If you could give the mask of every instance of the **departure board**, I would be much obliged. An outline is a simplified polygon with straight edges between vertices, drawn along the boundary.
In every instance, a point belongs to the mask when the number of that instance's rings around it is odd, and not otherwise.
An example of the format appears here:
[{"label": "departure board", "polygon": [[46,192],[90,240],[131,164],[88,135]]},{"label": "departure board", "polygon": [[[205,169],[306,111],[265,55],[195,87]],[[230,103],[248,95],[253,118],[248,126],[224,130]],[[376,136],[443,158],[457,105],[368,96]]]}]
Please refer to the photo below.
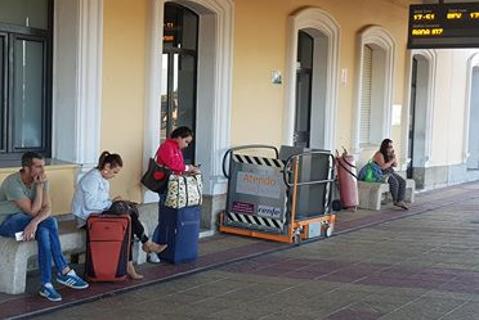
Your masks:
[{"label": "departure board", "polygon": [[479,47],[479,3],[449,3],[445,4],[435,4],[411,5],[409,13],[408,44],[408,49],[443,48],[468,48]]}]

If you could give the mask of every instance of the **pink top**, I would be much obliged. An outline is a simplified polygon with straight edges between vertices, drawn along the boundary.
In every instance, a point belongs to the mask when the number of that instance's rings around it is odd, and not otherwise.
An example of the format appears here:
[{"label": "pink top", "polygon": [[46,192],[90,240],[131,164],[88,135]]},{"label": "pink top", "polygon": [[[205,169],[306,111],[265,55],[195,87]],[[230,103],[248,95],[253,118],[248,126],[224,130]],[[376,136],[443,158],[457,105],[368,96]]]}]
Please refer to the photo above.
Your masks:
[{"label": "pink top", "polygon": [[186,166],[184,162],[183,155],[176,140],[172,139],[166,139],[164,143],[161,144],[157,151],[156,156],[156,160],[158,164],[163,165],[171,169],[174,173],[178,174],[182,173],[186,170]]}]

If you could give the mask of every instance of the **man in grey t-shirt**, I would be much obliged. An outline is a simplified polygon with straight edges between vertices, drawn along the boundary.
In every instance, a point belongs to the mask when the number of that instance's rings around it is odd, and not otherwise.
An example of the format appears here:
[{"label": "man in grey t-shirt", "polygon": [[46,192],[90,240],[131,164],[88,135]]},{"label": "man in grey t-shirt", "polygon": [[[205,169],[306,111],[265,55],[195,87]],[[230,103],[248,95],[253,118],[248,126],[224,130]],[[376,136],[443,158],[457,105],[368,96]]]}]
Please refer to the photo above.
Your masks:
[{"label": "man in grey t-shirt", "polygon": [[56,220],[50,216],[51,208],[48,193],[48,183],[44,167],[46,162],[41,155],[33,152],[27,152],[22,157],[22,167],[20,171],[10,175],[4,180],[0,187],[0,236],[9,237],[15,237],[16,233],[23,232],[23,241],[38,240],[38,259],[42,286],[38,294],[52,301],[61,301],[61,296],[54,288],[51,281],[51,262],[53,258],[57,271],[57,282],[75,289],[83,289],[88,287],[88,283],[76,275],[73,269],[69,267],[62,253],[58,232],[58,225]]}]

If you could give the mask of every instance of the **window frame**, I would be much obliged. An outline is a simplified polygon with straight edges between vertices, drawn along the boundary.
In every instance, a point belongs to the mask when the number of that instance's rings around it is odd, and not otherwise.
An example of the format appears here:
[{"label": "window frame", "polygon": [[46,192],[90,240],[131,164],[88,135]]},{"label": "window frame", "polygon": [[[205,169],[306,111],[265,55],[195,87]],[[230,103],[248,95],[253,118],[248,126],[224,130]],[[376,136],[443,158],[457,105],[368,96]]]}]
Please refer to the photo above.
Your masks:
[{"label": "window frame", "polygon": [[2,74],[0,74],[1,80],[2,90],[2,95],[0,95],[0,112],[2,116],[2,125],[0,128],[0,133],[2,133],[0,142],[0,154],[5,153],[7,149],[7,135],[3,133],[8,127],[7,123],[9,118],[6,116],[8,108],[8,67],[8,34],[4,32],[0,32],[0,38],[3,43],[3,58],[0,62],[2,65]]},{"label": "window frame", "polygon": [[[359,142],[361,147],[365,147],[376,144],[372,142],[371,135],[371,120],[373,109],[373,100],[372,96],[373,92],[373,81],[374,48],[367,44],[365,44],[363,50],[363,57],[361,62],[363,70],[360,81],[361,81],[362,85],[360,110],[359,115]],[[367,105],[364,104],[366,96],[366,91],[368,91],[367,101]],[[366,70],[366,60],[368,60],[368,70]],[[367,74],[369,76],[368,81],[364,81]],[[367,120],[362,117],[365,115],[367,115]],[[366,135],[364,138],[363,131],[365,131]],[[366,106],[369,110],[363,110]],[[363,125],[367,125],[367,128],[364,128]],[[370,52],[367,55],[366,52]]]},{"label": "window frame", "polygon": [[[376,145],[364,144],[360,143],[360,118],[362,94],[362,78],[363,68],[362,63],[364,54],[363,49],[365,45],[377,48],[381,51],[382,56],[376,55],[382,62],[377,67],[383,67],[384,71],[376,73],[384,74],[384,83],[380,83],[383,88],[381,96],[381,102],[376,105],[381,105],[382,118],[377,123],[382,123],[376,128],[382,137],[387,137],[391,136],[392,130],[392,120],[391,116],[392,112],[393,98],[395,79],[394,75],[395,73],[397,57],[397,42],[389,31],[382,27],[378,26],[369,26],[359,32],[357,39],[357,58],[356,62],[358,67],[355,73],[358,80],[356,85],[355,104],[352,122],[353,122],[352,152],[358,155],[364,151],[369,152],[369,148],[377,147]],[[373,93],[372,97],[378,99],[380,98]],[[375,66],[373,60],[373,74],[375,71]],[[373,59],[376,57],[373,49]]]},{"label": "window frame", "polygon": [[[195,133],[196,131],[197,122],[198,90],[199,44],[200,15],[187,7],[173,2],[167,2],[164,7],[166,12],[167,6],[176,7],[176,10],[181,11],[181,14],[177,14],[176,18],[183,22],[184,12],[189,12],[196,16],[197,20],[196,25],[196,40],[195,49],[190,49],[174,47],[175,46],[169,47],[165,46],[165,42],[163,40],[163,47],[162,54],[168,54],[167,79],[164,80],[167,82],[167,91],[166,110],[160,110],[168,115],[166,117],[170,120],[173,113],[172,106],[173,105],[172,98],[173,91],[172,84],[174,76],[173,63],[173,55],[178,54],[179,56],[188,55],[194,58],[195,72],[194,82],[193,84],[195,91],[193,96],[194,104],[192,112],[193,122],[191,128]],[[182,150],[185,156],[185,163],[190,164],[196,162],[196,144],[194,140],[186,150]],[[166,136],[167,139],[174,129],[172,126],[172,121],[167,119]],[[185,154],[190,152],[192,159],[188,159]]]},{"label": "window frame", "polygon": [[[6,45],[4,49],[4,81],[3,85],[4,95],[0,106],[0,110],[4,116],[2,136],[3,148],[0,144],[0,167],[11,166],[12,163],[20,159],[23,153],[28,151],[32,151],[40,153],[46,158],[50,158],[52,153],[52,118],[53,114],[52,103],[53,63],[53,11],[54,5],[53,0],[48,0],[48,29],[32,28],[8,23],[0,22],[0,36],[4,36]],[[41,146],[30,148],[15,148],[13,136],[14,129],[13,116],[14,65],[15,43],[16,40],[38,41],[44,43],[43,50],[44,54],[43,61],[44,66],[43,71],[43,80],[42,90],[43,94],[42,109],[42,129]]]},{"label": "window frame", "polygon": [[[296,70],[296,87],[295,98],[296,96],[294,125],[293,144],[296,146],[301,146],[307,148],[309,148],[311,144],[311,131],[312,101],[312,93],[314,69],[315,38],[303,29],[298,30],[297,53],[297,62],[299,65]],[[299,90],[300,74],[307,74],[309,78],[308,98],[308,106],[306,111],[307,125],[307,130],[303,131],[300,131],[299,119],[300,117],[299,112],[301,108],[299,104],[300,103],[299,99],[301,98]],[[311,50],[308,54],[310,61],[310,65],[303,67],[301,64],[301,59],[303,55],[304,45],[301,39],[306,39],[311,42]],[[306,133],[306,141],[297,141],[301,139],[300,133]],[[304,143],[304,146],[301,144]]]}]

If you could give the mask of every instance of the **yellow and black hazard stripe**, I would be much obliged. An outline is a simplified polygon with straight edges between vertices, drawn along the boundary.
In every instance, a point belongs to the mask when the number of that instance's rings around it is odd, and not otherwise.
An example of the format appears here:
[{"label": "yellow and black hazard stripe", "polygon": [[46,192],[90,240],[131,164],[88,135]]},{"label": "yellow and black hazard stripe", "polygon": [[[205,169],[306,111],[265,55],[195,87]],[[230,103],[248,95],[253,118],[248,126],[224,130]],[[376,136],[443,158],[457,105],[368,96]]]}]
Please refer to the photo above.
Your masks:
[{"label": "yellow and black hazard stripe", "polygon": [[239,154],[233,154],[233,161],[240,163],[259,165],[263,166],[272,167],[283,169],[285,164],[284,161],[278,159],[274,159],[255,156],[251,156]]},{"label": "yellow and black hazard stripe", "polygon": [[227,216],[232,224],[235,224],[248,227],[259,227],[275,229],[283,230],[285,224],[286,220],[285,214],[282,220],[278,219],[274,219],[270,218],[260,217],[256,215],[240,214],[239,213],[227,212]]}]

